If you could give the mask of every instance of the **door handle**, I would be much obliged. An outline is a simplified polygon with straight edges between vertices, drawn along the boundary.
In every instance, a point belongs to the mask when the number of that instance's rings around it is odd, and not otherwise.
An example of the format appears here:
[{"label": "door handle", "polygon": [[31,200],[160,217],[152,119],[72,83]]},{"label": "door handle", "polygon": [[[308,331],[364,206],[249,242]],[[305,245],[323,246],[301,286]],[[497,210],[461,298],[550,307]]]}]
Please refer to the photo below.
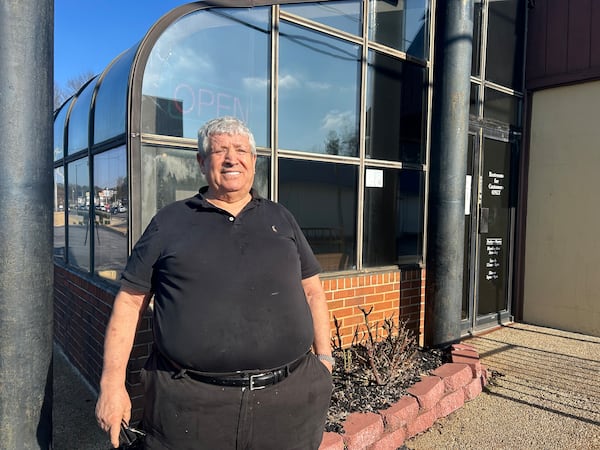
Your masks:
[{"label": "door handle", "polygon": [[481,207],[480,210],[479,234],[485,234],[489,232],[489,208],[485,208]]}]

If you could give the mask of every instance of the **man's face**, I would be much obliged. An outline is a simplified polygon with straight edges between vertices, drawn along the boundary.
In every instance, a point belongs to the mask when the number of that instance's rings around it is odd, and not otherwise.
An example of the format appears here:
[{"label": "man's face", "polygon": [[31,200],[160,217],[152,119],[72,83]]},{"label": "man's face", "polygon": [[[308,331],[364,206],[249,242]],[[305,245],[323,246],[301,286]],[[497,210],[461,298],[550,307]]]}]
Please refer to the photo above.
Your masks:
[{"label": "man's face", "polygon": [[256,155],[252,154],[248,137],[241,135],[218,134],[210,137],[210,150],[204,159],[198,154],[197,158],[201,169],[207,181],[209,188],[209,193],[222,200],[235,200],[248,194],[252,186],[255,172]]}]

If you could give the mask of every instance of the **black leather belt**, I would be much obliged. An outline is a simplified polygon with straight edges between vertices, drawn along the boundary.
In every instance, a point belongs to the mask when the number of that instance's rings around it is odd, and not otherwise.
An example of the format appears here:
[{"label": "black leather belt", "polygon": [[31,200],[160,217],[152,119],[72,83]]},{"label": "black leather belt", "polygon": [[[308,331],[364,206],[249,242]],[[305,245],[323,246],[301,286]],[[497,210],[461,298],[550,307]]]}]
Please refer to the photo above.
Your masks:
[{"label": "black leather belt", "polygon": [[276,384],[289,376],[301,363],[308,354],[308,353],[294,361],[281,367],[264,371],[243,371],[225,374],[211,373],[209,374],[186,369],[179,372],[178,377],[185,376],[196,381],[215,385],[246,388],[250,390],[262,389],[268,386]]}]

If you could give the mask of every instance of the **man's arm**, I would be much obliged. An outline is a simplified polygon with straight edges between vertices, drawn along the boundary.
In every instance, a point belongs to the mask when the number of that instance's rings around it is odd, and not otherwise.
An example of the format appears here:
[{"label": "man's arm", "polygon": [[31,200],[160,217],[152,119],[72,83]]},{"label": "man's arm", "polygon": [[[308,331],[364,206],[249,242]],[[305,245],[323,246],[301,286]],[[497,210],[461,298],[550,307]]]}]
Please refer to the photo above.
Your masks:
[{"label": "man's arm", "polygon": [[[332,353],[331,348],[330,325],[329,313],[326,301],[325,293],[322,286],[319,276],[317,275],[304,279],[302,282],[306,298],[310,308],[314,327],[314,338],[313,349],[316,354],[326,355],[331,356]],[[329,361],[321,361],[328,368],[331,373],[332,365]]]},{"label": "man's arm", "polygon": [[104,431],[108,432],[112,443],[115,448],[119,446],[119,432],[122,421],[129,423],[131,415],[131,401],[125,386],[126,370],[128,361],[133,345],[138,322],[150,299],[150,295],[143,293],[121,289],[116,296],[106,332],[104,346],[103,370],[100,382],[100,392],[96,407],[96,417],[99,425]]}]

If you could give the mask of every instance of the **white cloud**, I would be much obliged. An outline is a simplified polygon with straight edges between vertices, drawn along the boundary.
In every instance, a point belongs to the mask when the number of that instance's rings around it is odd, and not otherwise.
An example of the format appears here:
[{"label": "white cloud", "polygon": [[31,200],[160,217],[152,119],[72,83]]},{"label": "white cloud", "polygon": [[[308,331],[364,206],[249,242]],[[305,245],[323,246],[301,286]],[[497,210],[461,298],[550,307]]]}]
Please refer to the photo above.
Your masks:
[{"label": "white cloud", "polygon": [[354,118],[354,113],[350,110],[345,111],[331,110],[325,116],[321,121],[321,130],[338,130],[342,129],[349,124],[352,123],[352,119]]},{"label": "white cloud", "polygon": [[143,89],[144,95],[152,95],[168,97],[173,93],[164,91],[165,87],[171,89],[170,83],[172,81],[169,75],[175,73],[180,75],[185,74],[182,78],[187,85],[196,85],[202,80],[215,77],[215,64],[206,55],[200,54],[194,49],[188,48],[182,48],[175,54],[168,52],[168,58],[160,56],[160,48],[156,47],[152,52],[144,73]]},{"label": "white cloud", "polygon": [[268,79],[255,77],[248,77],[243,79],[243,84],[246,88],[253,89],[261,89],[266,88],[269,84],[269,83]]},{"label": "white cloud", "polygon": [[308,88],[315,90],[328,90],[332,87],[329,83],[317,82],[307,82],[306,84]]},{"label": "white cloud", "polygon": [[292,75],[284,75],[279,78],[279,88],[282,89],[293,89],[299,87],[301,83],[298,79],[297,79]]}]

